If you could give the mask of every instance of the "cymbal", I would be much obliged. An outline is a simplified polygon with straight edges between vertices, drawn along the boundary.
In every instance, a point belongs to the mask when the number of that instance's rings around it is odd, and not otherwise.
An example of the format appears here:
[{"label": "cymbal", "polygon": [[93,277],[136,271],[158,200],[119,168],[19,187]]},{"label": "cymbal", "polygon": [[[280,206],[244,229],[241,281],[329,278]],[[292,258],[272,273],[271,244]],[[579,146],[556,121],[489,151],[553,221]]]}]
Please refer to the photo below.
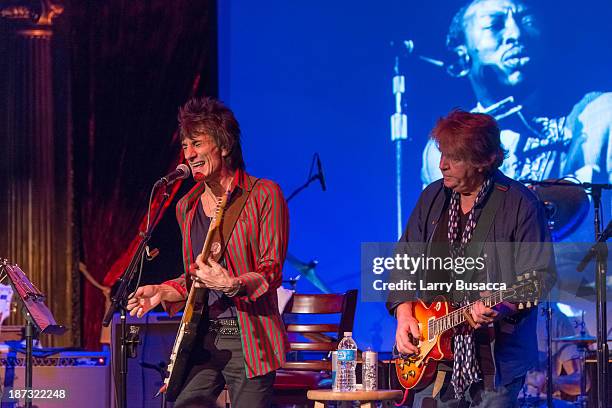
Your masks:
[{"label": "cymbal", "polygon": [[[593,336],[587,335],[582,335],[577,335],[568,336],[557,338],[552,339],[552,341],[557,342],[563,342],[584,343],[595,343],[597,340],[597,338]],[[608,342],[612,340],[612,339],[607,339]]]},{"label": "cymbal", "polygon": [[[585,190],[578,185],[574,188],[556,185],[548,186],[539,185],[531,187],[539,198],[545,205],[547,215],[552,226],[552,230],[555,240],[561,240],[569,235],[577,229],[588,214],[589,208],[589,201]],[[576,184],[569,180],[544,180],[549,181],[560,182],[566,184]]]},{"label": "cymbal", "polygon": [[319,261],[313,260],[308,263],[302,261],[297,258],[290,253],[287,253],[286,257],[286,261],[292,266],[299,272],[299,276],[303,276],[309,281],[317,288],[323,293],[332,293],[322,280],[318,277],[316,271],[316,267]]}]

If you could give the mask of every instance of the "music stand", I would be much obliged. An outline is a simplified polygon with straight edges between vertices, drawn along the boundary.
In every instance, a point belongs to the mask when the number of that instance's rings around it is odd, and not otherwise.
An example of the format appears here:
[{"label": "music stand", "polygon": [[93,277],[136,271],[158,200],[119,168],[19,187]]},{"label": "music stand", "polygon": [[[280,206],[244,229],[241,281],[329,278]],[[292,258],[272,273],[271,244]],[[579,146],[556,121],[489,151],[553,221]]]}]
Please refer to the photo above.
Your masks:
[{"label": "music stand", "polygon": [[[21,309],[26,323],[25,329],[26,349],[25,372],[25,390],[32,390],[33,364],[33,340],[40,333],[56,335],[61,335],[65,333],[66,328],[57,324],[51,312],[45,304],[46,296],[35,287],[29,280],[17,264],[11,264],[5,259],[0,264],[0,268],[7,276],[12,287],[17,295],[17,302],[21,305]],[[32,408],[32,403],[31,394],[26,391],[25,402],[25,408]]]}]

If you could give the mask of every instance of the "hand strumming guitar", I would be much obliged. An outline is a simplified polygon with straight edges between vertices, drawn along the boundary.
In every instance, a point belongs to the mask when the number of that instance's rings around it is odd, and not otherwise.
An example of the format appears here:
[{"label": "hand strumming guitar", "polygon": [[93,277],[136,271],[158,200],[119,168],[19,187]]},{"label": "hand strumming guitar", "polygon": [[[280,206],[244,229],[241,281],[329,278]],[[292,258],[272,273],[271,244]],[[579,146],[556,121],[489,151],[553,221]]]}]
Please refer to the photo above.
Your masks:
[{"label": "hand strumming guitar", "polygon": [[419,351],[417,346],[419,338],[421,340],[421,335],[417,320],[412,313],[412,305],[410,302],[406,302],[399,305],[396,310],[397,321],[396,338],[396,346],[398,351],[402,354],[418,354]]},{"label": "hand strumming guitar", "polygon": [[237,278],[231,277],[228,271],[210,257],[208,260],[208,264],[204,263],[201,254],[196,259],[197,268],[190,268],[189,273],[193,276],[195,287],[204,287],[215,290],[221,291],[230,296],[234,296],[239,292],[242,287],[242,282]]}]

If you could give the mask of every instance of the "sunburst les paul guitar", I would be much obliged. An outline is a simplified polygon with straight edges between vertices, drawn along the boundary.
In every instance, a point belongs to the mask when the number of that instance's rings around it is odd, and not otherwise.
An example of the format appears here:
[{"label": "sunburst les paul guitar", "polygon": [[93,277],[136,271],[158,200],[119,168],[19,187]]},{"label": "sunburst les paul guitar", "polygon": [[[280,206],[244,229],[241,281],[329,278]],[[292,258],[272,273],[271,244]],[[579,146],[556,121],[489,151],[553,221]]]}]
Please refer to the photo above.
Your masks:
[{"label": "sunburst les paul guitar", "polygon": [[[435,299],[428,307],[421,299],[413,302],[413,315],[418,322],[421,338],[416,344],[419,352],[406,358],[397,358],[395,362],[396,374],[402,386],[407,389],[421,390],[431,383],[435,375],[438,361],[453,359],[451,344],[452,329],[470,320],[469,314],[476,301],[454,310],[448,301],[440,296]],[[486,307],[492,307],[505,301],[517,303],[518,309],[524,309],[537,305],[541,292],[540,284],[535,271],[518,277],[518,281],[508,289],[500,290],[480,299]]]},{"label": "sunburst les paul guitar", "polygon": [[[166,399],[169,401],[175,401],[183,386],[185,380],[187,363],[197,334],[197,327],[205,313],[208,300],[208,290],[205,288],[198,288],[192,283],[188,296],[179,328],[171,354],[164,383],[158,393],[166,393]],[[220,228],[227,202],[228,202],[230,193],[226,192],[218,204],[206,237],[201,254],[204,256],[210,253],[213,242],[213,234]]]}]

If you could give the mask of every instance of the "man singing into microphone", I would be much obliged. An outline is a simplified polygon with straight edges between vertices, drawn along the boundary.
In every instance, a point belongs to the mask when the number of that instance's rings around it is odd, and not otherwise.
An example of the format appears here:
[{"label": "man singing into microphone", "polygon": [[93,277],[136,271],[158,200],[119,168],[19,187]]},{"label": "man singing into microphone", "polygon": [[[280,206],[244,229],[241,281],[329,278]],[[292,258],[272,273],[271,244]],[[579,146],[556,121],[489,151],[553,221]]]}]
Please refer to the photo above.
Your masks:
[{"label": "man singing into microphone", "polygon": [[[187,274],[191,273],[196,286],[208,288],[208,304],[205,317],[199,326],[196,344],[191,356],[184,386],[175,403],[175,408],[197,406],[212,406],[227,383],[233,407],[266,407],[270,405],[276,371],[284,362],[288,343],[283,323],[278,311],[276,290],[280,285],[288,238],[288,211],[286,202],[278,185],[270,180],[254,178],[246,173],[241,147],[239,125],[232,112],[220,102],[209,98],[195,98],[188,101],[179,111],[180,134],[184,154],[197,184],[177,204],[176,213],[183,239],[184,274],[177,278],[160,284],[139,287],[128,302],[130,314],[140,317],[160,303],[171,315],[183,308],[188,293]],[[227,192],[230,196],[226,209],[246,195],[246,199],[237,217],[231,234],[223,238],[225,246],[219,264],[211,259],[202,259],[200,254],[218,204]]]}]

